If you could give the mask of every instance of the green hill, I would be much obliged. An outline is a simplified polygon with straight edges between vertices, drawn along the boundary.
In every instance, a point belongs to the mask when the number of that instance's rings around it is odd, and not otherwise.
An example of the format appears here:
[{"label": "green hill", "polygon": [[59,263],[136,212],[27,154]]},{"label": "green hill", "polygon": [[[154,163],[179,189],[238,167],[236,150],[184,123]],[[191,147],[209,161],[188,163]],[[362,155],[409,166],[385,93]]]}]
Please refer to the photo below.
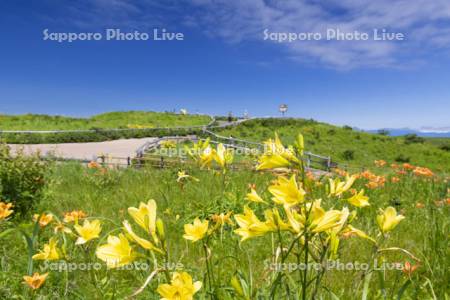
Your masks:
[{"label": "green hill", "polygon": [[403,163],[408,162],[415,165],[424,166],[440,172],[450,172],[450,139],[426,139],[414,137],[392,137],[356,131],[348,127],[338,127],[312,120],[298,119],[257,119],[244,122],[235,127],[216,131],[221,135],[241,138],[253,141],[263,141],[273,136],[276,131],[285,143],[291,143],[299,132],[305,136],[305,145],[308,151],[327,156],[331,156],[334,161],[353,168],[359,168],[373,166],[374,160],[384,159],[389,163]]},{"label": "green hill", "polygon": [[211,120],[208,116],[200,115],[186,115],[171,113],[167,113],[140,111],[128,111],[124,112],[111,112],[97,115],[87,118],[78,118],[62,116],[55,116],[34,114],[16,115],[0,115],[0,130],[71,130],[94,129],[98,128],[102,129],[121,128],[144,128],[165,127],[184,126],[203,125],[208,124]]}]

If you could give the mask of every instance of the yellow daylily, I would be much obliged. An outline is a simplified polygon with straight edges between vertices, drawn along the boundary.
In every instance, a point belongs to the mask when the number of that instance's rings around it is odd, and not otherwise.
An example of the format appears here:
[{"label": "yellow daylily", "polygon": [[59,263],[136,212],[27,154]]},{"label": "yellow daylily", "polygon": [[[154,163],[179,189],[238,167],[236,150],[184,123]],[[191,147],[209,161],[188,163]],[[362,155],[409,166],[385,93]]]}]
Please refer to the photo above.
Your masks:
[{"label": "yellow daylily", "polygon": [[186,239],[195,242],[204,238],[208,231],[209,221],[204,219],[203,223],[199,218],[196,218],[193,223],[194,224],[185,224],[184,227],[185,233],[182,237]]},{"label": "yellow daylily", "polygon": [[42,275],[36,272],[31,276],[23,276],[24,283],[34,290],[39,289],[44,283],[49,273],[42,274]]},{"label": "yellow daylily", "polygon": [[286,215],[287,216],[291,231],[298,234],[302,232],[304,227],[305,221],[305,217],[294,210],[285,206],[284,208]]},{"label": "yellow daylily", "polygon": [[157,241],[156,234],[156,228],[157,206],[156,201],[152,199],[146,204],[142,202],[140,203],[139,208],[132,207],[128,208],[128,212],[137,224],[141,227],[148,233],[152,234],[153,238]]},{"label": "yellow daylily", "polygon": [[177,176],[178,176],[177,181],[179,183],[190,179],[197,182],[199,181],[199,179],[190,175],[189,175],[184,171],[178,171]]},{"label": "yellow daylily", "polygon": [[184,149],[185,149],[187,153],[193,160],[198,161],[199,157],[198,157],[202,151],[208,147],[210,142],[210,138],[205,139],[207,140],[200,140],[196,143],[194,143],[192,147],[185,145]]},{"label": "yellow daylily", "polygon": [[75,211],[67,212],[64,215],[64,222],[68,223],[73,222],[77,223],[79,219],[82,219],[87,217],[87,214],[84,212],[80,210],[73,210]]},{"label": "yellow daylily", "polygon": [[218,163],[221,168],[224,168],[231,163],[232,163],[233,159],[233,153],[225,148],[225,147],[221,142],[217,147],[217,149],[214,154],[214,160]]},{"label": "yellow daylily", "polygon": [[356,176],[352,175],[351,177],[347,176],[345,181],[341,182],[339,178],[335,178],[334,180],[330,178],[329,181],[329,196],[340,196],[345,192],[351,188],[356,179]]},{"label": "yellow daylily", "polygon": [[312,216],[311,228],[312,232],[317,233],[319,233],[340,225],[339,221],[340,221],[343,212],[342,212],[338,210],[334,210],[324,211],[322,208],[318,207],[315,212]]},{"label": "yellow daylily", "polygon": [[279,155],[270,154],[266,154],[262,156],[261,156],[259,160],[259,164],[257,165],[256,170],[276,169],[277,168],[285,168],[290,166],[290,162],[286,159],[283,157]]},{"label": "yellow daylily", "polygon": [[364,189],[361,190],[361,191],[350,198],[347,201],[351,204],[357,207],[363,207],[370,206],[370,205],[369,201],[368,203],[369,197],[365,196],[364,193]]},{"label": "yellow daylily", "polygon": [[192,300],[195,293],[199,291],[202,286],[202,282],[200,281],[193,282],[192,277],[188,273],[184,272],[179,273],[174,271],[170,284],[162,284],[158,286],[157,291],[161,296],[161,300]]},{"label": "yellow daylily", "polygon": [[222,226],[226,224],[233,225],[234,225],[233,221],[231,219],[232,212],[231,211],[225,214],[223,213],[217,214],[215,214],[211,216],[212,221],[217,225],[215,226]]},{"label": "yellow daylily", "polygon": [[74,228],[78,234],[79,236],[76,242],[77,245],[84,244],[93,239],[98,238],[101,231],[101,224],[99,220],[93,220],[91,223],[89,220],[85,220],[83,224],[83,226],[77,225],[74,226]]},{"label": "yellow daylily", "polygon": [[250,193],[247,194],[246,197],[247,200],[258,203],[266,203],[257,193],[255,189],[252,188]]},{"label": "yellow daylily", "polygon": [[285,168],[291,166],[292,163],[298,163],[299,159],[295,155],[294,151],[290,148],[285,148],[281,141],[276,133],[274,140],[270,139],[264,143],[265,147],[265,153],[259,157],[259,165],[255,168],[258,170],[272,169],[279,168]]},{"label": "yellow daylily", "polygon": [[297,149],[297,150],[301,156],[303,156],[304,146],[304,139],[302,134],[298,134],[296,142],[294,144]]},{"label": "yellow daylily", "polygon": [[66,227],[64,223],[60,222],[57,222],[54,226],[54,233],[56,234],[60,232],[71,234],[72,232],[72,230],[68,227]]},{"label": "yellow daylily", "polygon": [[53,238],[50,238],[49,243],[44,245],[44,249],[42,250],[37,254],[33,255],[32,259],[37,260],[56,260],[60,258],[57,247],[57,242],[56,238],[51,237]]},{"label": "yellow daylily", "polygon": [[265,216],[265,224],[269,227],[271,231],[275,231],[279,230],[284,231],[291,229],[290,228],[289,224],[284,221],[281,217],[277,208],[272,208],[274,209],[269,209],[265,210],[264,214]]},{"label": "yellow daylily", "polygon": [[244,214],[238,214],[234,216],[236,221],[240,228],[233,231],[242,237],[240,241],[244,241],[247,239],[254,237],[261,236],[272,230],[266,223],[260,221],[251,209],[247,207],[244,207]]},{"label": "yellow daylily", "polygon": [[291,175],[293,176],[289,179],[282,177],[278,177],[276,184],[271,186],[268,188],[269,192],[273,195],[272,199],[275,203],[284,205],[290,207],[298,204],[304,202],[304,197],[306,193],[302,188],[298,186],[295,175]]},{"label": "yellow daylily", "polygon": [[96,251],[96,256],[102,261],[106,262],[108,268],[115,268],[123,266],[128,264],[132,262],[135,258],[132,247],[130,245],[127,239],[124,234],[119,234],[119,237],[110,235],[107,240],[107,244],[98,247]]},{"label": "yellow daylily", "polygon": [[123,225],[126,232],[131,239],[145,249],[155,251],[160,253],[164,253],[163,252],[149,241],[145,239],[141,238],[135,234],[129,222],[125,220],[124,222],[123,220]]},{"label": "yellow daylily", "polygon": [[53,215],[52,214],[48,214],[42,213],[41,215],[37,214],[35,214],[33,215],[33,219],[36,223],[37,220],[40,226],[40,227],[44,227],[51,223],[53,219]]},{"label": "yellow daylily", "polygon": [[338,224],[330,229],[328,232],[330,240],[330,255],[332,259],[335,259],[337,255],[340,240],[339,239],[339,235],[347,221],[350,215],[350,213],[347,207],[344,207],[341,212],[341,215]]},{"label": "yellow daylily", "polygon": [[344,230],[343,235],[347,237],[354,235],[355,235],[361,238],[367,239],[373,242],[374,243],[376,243],[375,239],[372,238],[363,231],[356,228],[351,225],[348,225]]},{"label": "yellow daylily", "polygon": [[12,211],[11,209],[13,205],[10,203],[8,203],[0,202],[0,220],[6,219],[8,217],[13,213],[13,209]]},{"label": "yellow daylily", "polygon": [[395,228],[398,224],[399,222],[405,218],[403,215],[397,215],[396,209],[395,208],[390,206],[384,210],[381,210],[381,214],[377,216],[377,222],[381,231],[384,233],[388,232]]},{"label": "yellow daylily", "polygon": [[215,156],[215,151],[212,147],[208,145],[205,149],[201,150],[200,154],[199,155],[199,162],[201,166],[201,167],[210,166]]}]

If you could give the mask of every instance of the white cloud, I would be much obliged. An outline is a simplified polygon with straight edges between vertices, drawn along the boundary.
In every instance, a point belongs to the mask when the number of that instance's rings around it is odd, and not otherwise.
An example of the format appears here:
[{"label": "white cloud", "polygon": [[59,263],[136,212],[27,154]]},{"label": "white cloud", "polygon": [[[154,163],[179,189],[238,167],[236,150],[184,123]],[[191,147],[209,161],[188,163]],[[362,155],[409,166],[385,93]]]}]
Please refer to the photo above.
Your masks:
[{"label": "white cloud", "polygon": [[334,68],[345,69],[359,67],[398,67],[418,63],[427,59],[419,55],[426,54],[428,50],[443,50],[448,52],[450,48],[450,0],[334,0],[323,1],[311,0],[143,0],[138,2],[129,0],[85,0],[71,3],[72,16],[78,26],[112,26],[147,29],[153,26],[183,26],[196,27],[210,37],[220,38],[229,43],[238,43],[248,41],[259,41],[263,43],[271,43],[263,40],[263,30],[267,28],[272,32],[325,32],[327,28],[336,28],[346,32],[358,31],[371,33],[376,28],[385,28],[392,32],[403,32],[407,41],[303,41],[291,43],[284,43],[277,45],[287,58],[300,62],[315,63]]}]

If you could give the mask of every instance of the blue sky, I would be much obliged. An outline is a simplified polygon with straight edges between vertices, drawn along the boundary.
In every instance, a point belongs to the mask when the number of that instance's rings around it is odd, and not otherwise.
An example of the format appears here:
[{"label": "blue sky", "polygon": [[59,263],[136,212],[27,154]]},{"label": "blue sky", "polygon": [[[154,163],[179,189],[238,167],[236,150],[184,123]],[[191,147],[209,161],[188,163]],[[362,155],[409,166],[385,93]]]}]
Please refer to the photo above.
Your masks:
[{"label": "blue sky", "polygon": [[[288,116],[309,118],[340,125],[346,124],[362,128],[399,127],[450,127],[450,2],[446,0],[382,0],[374,1],[358,0],[324,1],[302,0],[269,1],[257,0],[141,0],[84,0],[80,1],[56,0],[29,1],[25,0],[2,0],[0,4],[0,114],[41,113],[86,116],[106,111],[125,110],[169,110],[185,108],[192,112],[242,115],[246,109],[252,116],[278,115],[277,108],[280,103],[289,104]],[[43,40],[43,29],[53,32],[103,32],[107,28],[118,28],[125,32],[136,30],[151,33],[155,28],[184,33],[184,41],[76,41],[71,43]],[[312,41],[280,42],[262,39],[265,28],[272,32],[325,32],[327,28],[371,33],[374,28],[403,33],[405,41]]]}]

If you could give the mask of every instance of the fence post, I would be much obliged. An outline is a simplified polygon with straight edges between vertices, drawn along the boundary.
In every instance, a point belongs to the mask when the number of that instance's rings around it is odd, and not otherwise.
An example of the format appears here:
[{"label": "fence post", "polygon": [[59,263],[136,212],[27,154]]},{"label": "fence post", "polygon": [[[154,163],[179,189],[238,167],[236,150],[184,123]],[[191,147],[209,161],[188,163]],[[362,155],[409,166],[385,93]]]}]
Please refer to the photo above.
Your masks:
[{"label": "fence post", "polygon": [[162,155],[160,158],[160,168],[164,168],[164,158]]},{"label": "fence post", "polygon": [[127,160],[127,166],[131,166],[131,159],[128,155]]}]

